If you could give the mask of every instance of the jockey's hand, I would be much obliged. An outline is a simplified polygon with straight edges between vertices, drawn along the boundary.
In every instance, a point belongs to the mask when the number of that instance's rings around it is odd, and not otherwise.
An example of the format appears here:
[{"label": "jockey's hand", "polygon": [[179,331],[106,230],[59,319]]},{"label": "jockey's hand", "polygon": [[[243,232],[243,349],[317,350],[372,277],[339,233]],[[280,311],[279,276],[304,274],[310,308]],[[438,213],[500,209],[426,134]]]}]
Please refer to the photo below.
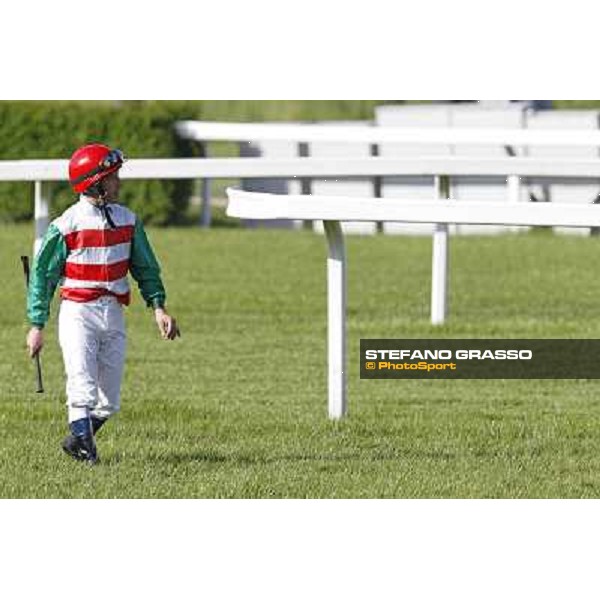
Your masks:
[{"label": "jockey's hand", "polygon": [[31,327],[27,335],[26,342],[27,347],[31,358],[35,357],[41,350],[43,346],[44,342],[43,337],[43,331],[37,327]]},{"label": "jockey's hand", "polygon": [[181,335],[180,331],[175,319],[167,313],[167,311],[163,308],[156,308],[154,311],[155,320],[159,329],[162,338],[166,340],[172,340]]}]

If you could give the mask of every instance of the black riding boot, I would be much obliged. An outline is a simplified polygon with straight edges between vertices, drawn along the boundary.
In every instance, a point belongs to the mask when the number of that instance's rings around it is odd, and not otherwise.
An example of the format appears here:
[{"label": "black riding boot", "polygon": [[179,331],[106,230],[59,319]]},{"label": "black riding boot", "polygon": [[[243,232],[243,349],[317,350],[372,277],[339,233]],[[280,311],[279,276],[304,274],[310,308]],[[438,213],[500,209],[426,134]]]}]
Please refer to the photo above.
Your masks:
[{"label": "black riding boot", "polygon": [[85,418],[71,423],[70,426],[72,433],[63,440],[62,447],[67,454],[76,460],[86,462],[90,464],[96,464],[99,460],[93,434],[93,426],[90,418]]}]

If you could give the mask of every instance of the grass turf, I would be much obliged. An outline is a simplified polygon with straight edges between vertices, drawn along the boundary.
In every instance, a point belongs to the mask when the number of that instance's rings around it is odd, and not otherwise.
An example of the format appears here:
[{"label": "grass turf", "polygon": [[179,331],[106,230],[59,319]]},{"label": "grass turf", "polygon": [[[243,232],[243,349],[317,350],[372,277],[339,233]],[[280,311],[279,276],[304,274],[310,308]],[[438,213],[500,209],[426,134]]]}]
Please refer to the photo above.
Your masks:
[{"label": "grass turf", "polygon": [[137,294],[127,312],[129,343],[121,412],[97,437],[103,463],[94,469],[71,461],[59,449],[67,430],[62,362],[56,338],[55,301],[42,360],[47,393],[35,395],[33,366],[25,353],[24,290],[19,255],[31,250],[31,226],[0,227],[1,250],[0,275],[5,283],[0,321],[0,497],[90,498],[251,497],[598,497],[600,493],[600,383],[586,380],[542,381],[361,381],[358,376],[358,349],[360,337],[600,337],[598,314],[600,239],[542,233],[451,239],[451,316],[447,325],[436,329],[428,323],[431,239],[385,236],[348,238],[349,417],[341,423],[328,422],[326,402],[326,320],[325,241],[309,232],[181,229],[151,230],[149,234],[162,263],[171,312],[181,321],[183,337],[175,343],[161,342],[150,314]]}]

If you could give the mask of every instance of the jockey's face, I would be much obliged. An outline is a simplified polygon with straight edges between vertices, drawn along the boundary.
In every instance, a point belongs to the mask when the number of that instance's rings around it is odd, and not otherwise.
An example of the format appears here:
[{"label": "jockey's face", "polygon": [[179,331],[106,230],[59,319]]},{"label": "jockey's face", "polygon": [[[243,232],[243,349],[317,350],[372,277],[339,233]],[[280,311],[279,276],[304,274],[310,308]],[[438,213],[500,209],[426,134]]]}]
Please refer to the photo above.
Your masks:
[{"label": "jockey's face", "polygon": [[102,185],[105,192],[105,197],[103,198],[107,201],[113,202],[118,200],[119,193],[120,187],[120,180],[119,175],[117,171],[108,175],[102,179]]}]

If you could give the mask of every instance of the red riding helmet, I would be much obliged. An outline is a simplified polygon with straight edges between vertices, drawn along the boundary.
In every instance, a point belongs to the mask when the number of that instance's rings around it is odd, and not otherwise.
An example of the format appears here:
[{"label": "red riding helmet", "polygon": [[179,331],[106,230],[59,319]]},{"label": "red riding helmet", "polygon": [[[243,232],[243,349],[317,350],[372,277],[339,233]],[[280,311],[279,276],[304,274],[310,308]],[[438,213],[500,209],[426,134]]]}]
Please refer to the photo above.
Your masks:
[{"label": "red riding helmet", "polygon": [[82,193],[91,186],[95,184],[108,175],[120,169],[125,159],[125,157],[121,150],[112,149],[105,145],[101,144],[88,144],[75,151],[70,160],[69,165],[69,177],[70,183],[75,192]]}]

